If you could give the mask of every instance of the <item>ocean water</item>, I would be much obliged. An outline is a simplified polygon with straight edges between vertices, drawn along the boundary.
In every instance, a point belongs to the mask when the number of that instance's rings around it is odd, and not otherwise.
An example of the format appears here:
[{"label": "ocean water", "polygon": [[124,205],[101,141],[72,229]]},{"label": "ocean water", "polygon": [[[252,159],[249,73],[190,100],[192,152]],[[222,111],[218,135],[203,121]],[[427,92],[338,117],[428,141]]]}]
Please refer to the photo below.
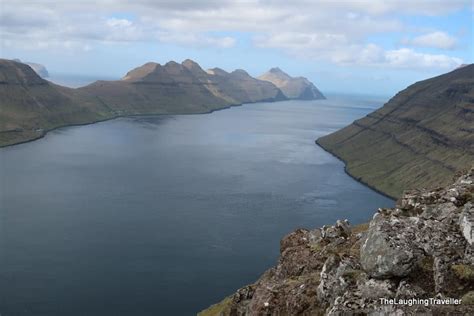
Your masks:
[{"label": "ocean water", "polygon": [[367,97],[332,96],[327,100],[251,104],[202,115],[163,116],[123,118],[86,126],[62,128],[37,141],[0,149],[0,312],[1,316],[36,315],[192,315],[255,280],[267,269],[275,264],[279,254],[279,239],[298,227],[315,228],[344,217],[354,224],[367,221],[378,207],[391,207],[394,202],[362,185],[345,174],[341,162],[315,145],[314,140],[343,126],[381,106],[383,101]]}]

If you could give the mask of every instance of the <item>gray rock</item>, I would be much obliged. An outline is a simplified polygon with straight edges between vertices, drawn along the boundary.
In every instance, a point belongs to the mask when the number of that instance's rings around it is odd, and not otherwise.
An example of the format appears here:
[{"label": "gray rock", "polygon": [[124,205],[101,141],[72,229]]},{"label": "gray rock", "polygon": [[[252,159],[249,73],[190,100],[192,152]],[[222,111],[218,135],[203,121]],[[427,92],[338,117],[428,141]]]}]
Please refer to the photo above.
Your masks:
[{"label": "gray rock", "polygon": [[461,232],[468,243],[472,246],[474,242],[474,205],[471,203],[466,203],[461,214],[459,223]]},{"label": "gray rock", "polygon": [[375,278],[403,277],[408,275],[413,269],[418,260],[422,257],[423,253],[415,243],[415,234],[411,227],[417,226],[418,218],[410,217],[400,218],[389,215],[385,216],[381,214],[377,214],[371,222],[367,236],[360,250],[360,261],[363,269],[371,276]]},{"label": "gray rock", "polygon": [[326,301],[341,295],[345,292],[351,281],[345,275],[345,273],[360,268],[353,258],[340,258],[336,255],[331,255],[325,262],[320,274],[320,283],[317,289],[318,298],[322,301]]}]

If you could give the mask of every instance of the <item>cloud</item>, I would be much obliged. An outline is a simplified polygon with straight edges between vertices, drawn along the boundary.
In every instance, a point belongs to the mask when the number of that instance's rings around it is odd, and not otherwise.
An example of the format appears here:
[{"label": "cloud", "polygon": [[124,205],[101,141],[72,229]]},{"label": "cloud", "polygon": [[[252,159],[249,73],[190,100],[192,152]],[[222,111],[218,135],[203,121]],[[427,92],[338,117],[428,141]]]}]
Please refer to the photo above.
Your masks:
[{"label": "cloud", "polygon": [[236,40],[234,38],[227,36],[222,37],[210,36],[203,34],[199,34],[191,32],[186,33],[176,32],[159,32],[157,38],[159,41],[167,43],[187,45],[190,46],[199,47],[214,46],[222,48],[228,48],[232,47],[236,44]]},{"label": "cloud", "polygon": [[126,19],[109,18],[108,20],[107,18],[106,24],[111,27],[113,27],[126,28],[132,26],[133,23],[130,21]]},{"label": "cloud", "polygon": [[421,35],[412,39],[406,39],[402,41],[403,44],[408,45],[419,47],[423,47],[443,49],[454,49],[457,45],[457,39],[444,32],[440,31],[436,31],[428,34]]},{"label": "cloud", "polygon": [[334,56],[333,61],[340,64],[354,65],[371,66],[371,67],[378,66],[403,69],[452,69],[464,62],[461,59],[441,54],[429,54],[417,52],[408,48],[404,48],[393,50],[385,50],[374,44],[370,44],[363,47],[353,47],[346,52],[348,53],[338,56]]},{"label": "cloud", "polygon": [[[18,0],[3,3],[0,24],[0,36],[8,47],[20,47],[24,49],[40,49],[63,48],[74,50],[92,50],[96,45],[116,43],[155,42],[202,48],[211,47],[222,49],[233,47],[238,44],[233,32],[250,34],[256,47],[277,49],[291,55],[305,58],[326,60],[338,64],[385,65],[403,67],[410,61],[425,60],[421,65],[431,66],[430,60],[444,59],[439,67],[447,65],[456,60],[447,56],[423,54],[410,49],[406,51],[385,50],[369,40],[374,35],[409,31],[419,31],[416,26],[407,25],[406,20],[400,19],[400,15],[443,15],[471,5],[469,0],[401,0],[397,1],[387,0],[358,1],[348,0],[335,1],[331,0],[265,0],[255,1],[247,0],[165,1],[139,0],[132,1],[120,0],[73,1],[67,0],[47,0],[41,1]],[[433,47],[450,49],[455,47],[457,41],[444,32],[435,32],[405,41],[405,45],[418,48]],[[397,62],[403,57],[405,62]]]}]

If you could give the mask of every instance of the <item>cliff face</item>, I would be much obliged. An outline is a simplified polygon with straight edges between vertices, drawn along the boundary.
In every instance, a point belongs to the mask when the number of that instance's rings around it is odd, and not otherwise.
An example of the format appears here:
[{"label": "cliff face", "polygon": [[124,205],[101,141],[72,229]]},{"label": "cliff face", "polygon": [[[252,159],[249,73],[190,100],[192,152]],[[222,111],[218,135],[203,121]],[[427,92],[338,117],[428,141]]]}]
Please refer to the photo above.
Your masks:
[{"label": "cliff face", "polygon": [[[351,227],[347,221],[339,221],[334,225],[312,230],[299,229],[283,238],[280,243],[280,257],[277,265],[266,272],[255,283],[240,289],[230,297],[204,311],[200,315],[411,315],[472,315],[474,311],[474,243],[473,235],[474,213],[474,169],[458,177],[450,186],[434,190],[418,190],[408,191],[399,199],[394,209],[379,209],[369,224]],[[381,298],[400,300],[413,299],[460,299],[462,304],[450,305],[416,304],[412,306],[388,304],[382,304]]]},{"label": "cliff face", "polygon": [[281,89],[283,93],[287,98],[292,99],[310,100],[317,99],[325,99],[324,95],[307,79],[303,77],[298,77],[294,78],[290,76],[278,68],[273,68],[264,74],[258,77],[260,80],[264,80],[272,83],[276,86]]},{"label": "cliff face", "polygon": [[454,172],[470,166],[474,160],[474,63],[440,76],[416,83],[396,95],[380,109],[334,133],[318,139],[317,143],[346,162],[347,171],[356,178],[393,197],[399,197],[403,188],[410,188],[445,185],[449,180]]}]

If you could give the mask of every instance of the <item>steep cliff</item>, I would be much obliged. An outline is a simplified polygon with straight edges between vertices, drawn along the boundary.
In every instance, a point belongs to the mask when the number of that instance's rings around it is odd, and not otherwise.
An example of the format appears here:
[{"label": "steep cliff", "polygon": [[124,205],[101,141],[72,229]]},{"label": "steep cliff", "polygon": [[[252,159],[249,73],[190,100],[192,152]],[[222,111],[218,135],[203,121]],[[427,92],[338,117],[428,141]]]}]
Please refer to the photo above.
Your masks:
[{"label": "steep cliff", "polygon": [[474,162],[474,63],[434,78],[415,83],[395,96],[380,109],[336,132],[318,139],[318,144],[346,162],[346,169],[350,174],[373,187],[393,197],[399,197],[403,188],[415,188],[421,186],[434,186],[445,185],[456,171],[469,167]]},{"label": "steep cliff", "polygon": [[[218,315],[454,315],[474,315],[474,169],[459,176],[455,182],[446,187],[431,191],[423,189],[408,191],[399,199],[394,209],[379,209],[369,224],[351,227],[347,221],[337,221],[335,225],[312,230],[299,229],[283,238],[280,243],[280,257],[276,266],[267,271],[253,284],[241,288],[234,294],[199,314],[203,316]],[[394,301],[407,304],[397,306]]]},{"label": "steep cliff", "polygon": [[283,93],[287,98],[292,99],[310,100],[317,99],[325,99],[324,95],[307,79],[303,77],[292,77],[278,68],[272,68],[267,72],[258,77],[258,79],[267,81],[272,83],[276,86],[281,89]]}]

